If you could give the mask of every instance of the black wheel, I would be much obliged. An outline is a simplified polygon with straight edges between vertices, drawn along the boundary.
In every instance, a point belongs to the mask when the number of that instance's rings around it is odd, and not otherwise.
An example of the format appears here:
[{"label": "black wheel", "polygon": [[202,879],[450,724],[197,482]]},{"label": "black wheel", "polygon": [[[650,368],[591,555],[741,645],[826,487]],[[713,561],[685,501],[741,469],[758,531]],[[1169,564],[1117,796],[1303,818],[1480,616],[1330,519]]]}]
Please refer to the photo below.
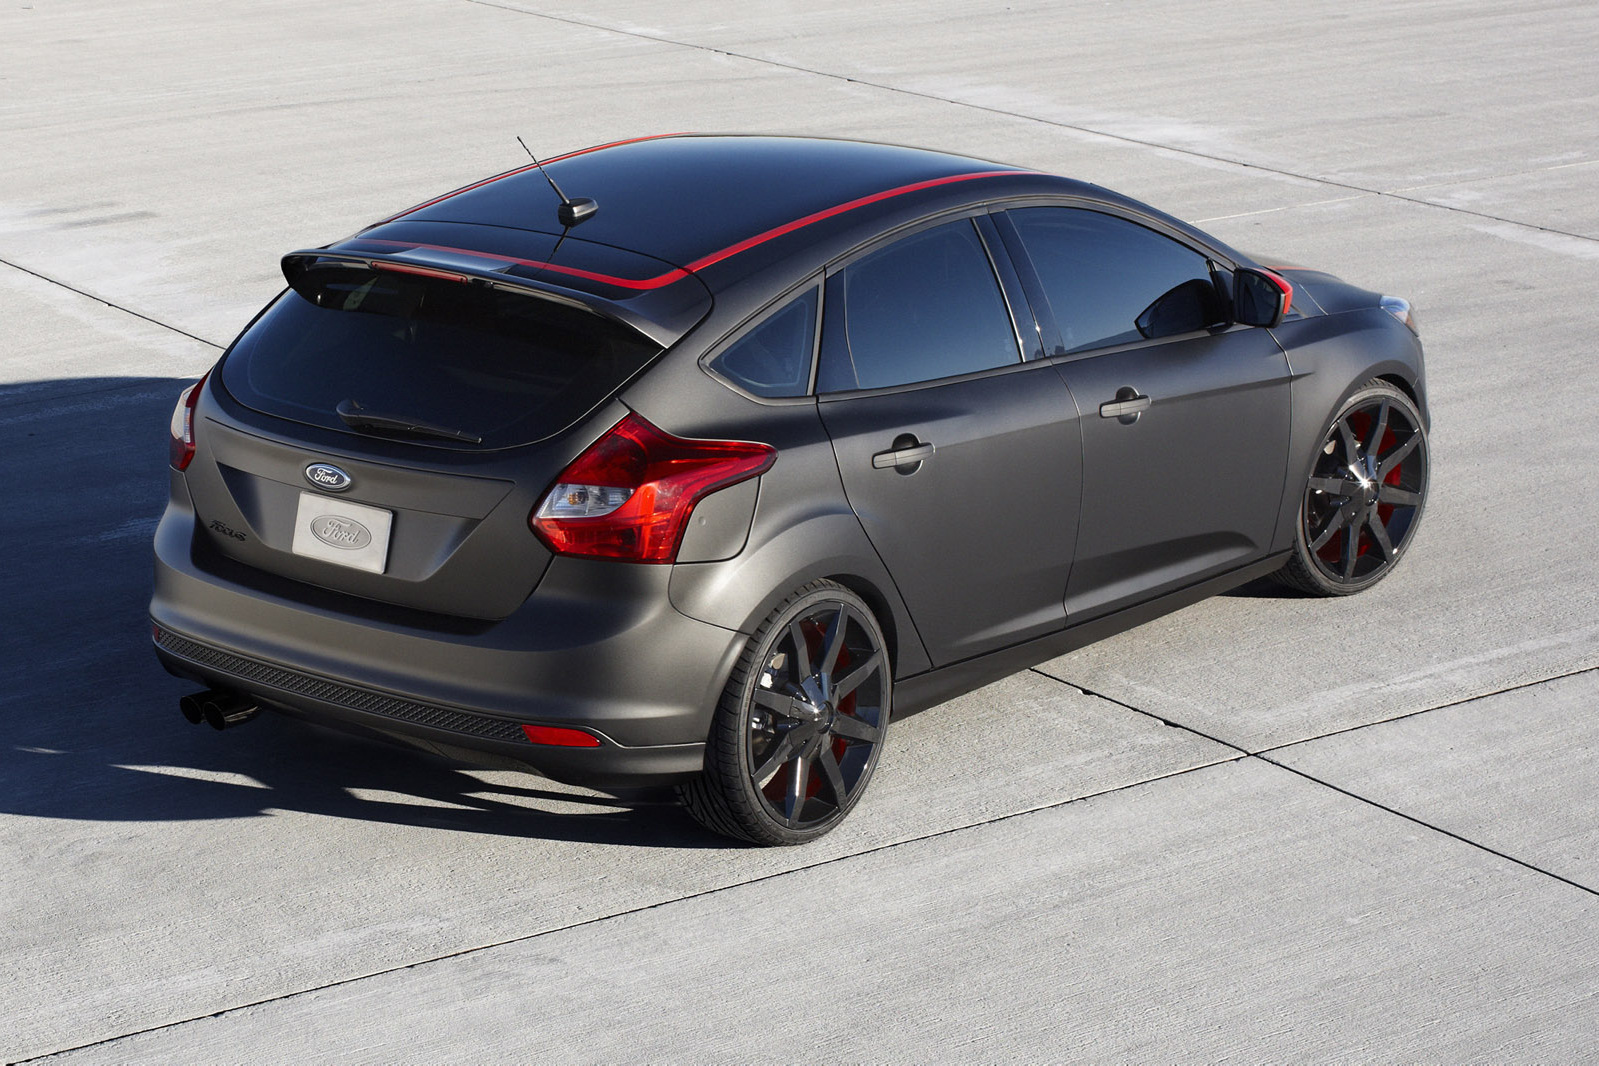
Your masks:
[{"label": "black wheel", "polygon": [[1397,564],[1414,533],[1424,508],[1429,476],[1429,456],[1425,429],[1415,404],[1403,392],[1382,380],[1369,382],[1343,405],[1329,428],[1310,472],[1302,500],[1293,554],[1278,576],[1286,583],[1318,595],[1345,595],[1362,591],[1383,578]]},{"label": "black wheel", "polygon": [[799,844],[822,835],[840,823],[865,790],[877,761],[889,721],[892,681],[881,629],[868,606],[849,589],[830,581],[815,581],[794,592],[753,634],[727,685],[713,721],[702,775],[678,790],[687,808],[698,821],[715,832],[766,845]]}]

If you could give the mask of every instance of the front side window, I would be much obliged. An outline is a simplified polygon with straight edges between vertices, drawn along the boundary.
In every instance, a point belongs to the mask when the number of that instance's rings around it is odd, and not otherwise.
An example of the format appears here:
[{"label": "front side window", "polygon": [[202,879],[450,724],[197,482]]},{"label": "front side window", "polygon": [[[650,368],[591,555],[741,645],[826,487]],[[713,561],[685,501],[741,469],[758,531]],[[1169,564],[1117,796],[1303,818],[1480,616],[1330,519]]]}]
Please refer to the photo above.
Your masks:
[{"label": "front side window", "polygon": [[710,368],[755,395],[768,398],[802,396],[808,391],[818,302],[818,289],[813,287],[771,315],[711,361]]},{"label": "front side window", "polygon": [[1044,207],[1013,210],[1007,213],[1019,233],[1062,332],[1068,353],[1190,332],[1223,324],[1226,314],[1211,277],[1209,261],[1204,256],[1170,238],[1128,220],[1085,209]]},{"label": "front side window", "polygon": [[[907,237],[846,267],[842,274],[844,328],[841,335],[831,326],[819,369],[818,392],[880,388],[950,377],[1019,362],[1021,357],[1010,316],[984,245],[970,219],[962,219]],[[828,317],[839,313],[829,300]]]}]

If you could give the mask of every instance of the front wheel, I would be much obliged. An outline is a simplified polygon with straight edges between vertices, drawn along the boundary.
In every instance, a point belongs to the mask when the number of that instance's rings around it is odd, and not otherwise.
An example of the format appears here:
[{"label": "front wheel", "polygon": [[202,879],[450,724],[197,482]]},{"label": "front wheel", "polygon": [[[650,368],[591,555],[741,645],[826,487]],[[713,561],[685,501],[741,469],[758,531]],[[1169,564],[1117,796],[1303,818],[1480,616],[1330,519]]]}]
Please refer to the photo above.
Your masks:
[{"label": "front wheel", "polygon": [[1423,511],[1429,480],[1429,455],[1425,429],[1417,407],[1406,394],[1384,380],[1370,381],[1343,405],[1327,431],[1308,478],[1301,503],[1293,552],[1278,576],[1284,583],[1317,595],[1347,595],[1369,588],[1393,569],[1412,538]]},{"label": "front wheel", "polygon": [[892,681],[882,632],[869,607],[851,590],[831,581],[814,581],[795,591],[769,616],[750,639],[724,691],[711,727],[703,774],[678,789],[681,800],[698,822],[718,833],[761,844],[791,845],[817,838],[839,824],[863,794],[877,762],[889,721]]}]

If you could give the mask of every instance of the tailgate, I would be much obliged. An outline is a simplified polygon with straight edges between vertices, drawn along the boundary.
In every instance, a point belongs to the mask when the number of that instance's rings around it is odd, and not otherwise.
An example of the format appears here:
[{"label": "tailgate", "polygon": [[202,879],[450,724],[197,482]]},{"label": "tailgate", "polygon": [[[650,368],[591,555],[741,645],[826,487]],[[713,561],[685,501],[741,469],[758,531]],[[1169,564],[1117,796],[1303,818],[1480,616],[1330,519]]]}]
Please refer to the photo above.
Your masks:
[{"label": "tailgate", "polygon": [[[211,397],[201,402],[195,457],[185,476],[202,536],[224,556],[273,574],[378,601],[462,617],[500,620],[515,610],[536,587],[551,555],[528,527],[528,515],[547,482],[537,454],[519,457],[529,476],[524,481],[449,468],[449,460],[430,450],[425,462],[398,462],[279,439],[222,420]],[[347,486],[333,493],[318,485],[337,481],[328,466],[348,478]]]}]

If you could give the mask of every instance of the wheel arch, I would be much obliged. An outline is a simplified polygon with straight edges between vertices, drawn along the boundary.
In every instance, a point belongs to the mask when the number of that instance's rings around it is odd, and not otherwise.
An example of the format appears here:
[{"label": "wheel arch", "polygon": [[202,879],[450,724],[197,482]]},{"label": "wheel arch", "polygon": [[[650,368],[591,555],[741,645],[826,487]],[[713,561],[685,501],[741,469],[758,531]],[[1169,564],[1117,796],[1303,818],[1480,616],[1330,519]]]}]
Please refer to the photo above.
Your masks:
[{"label": "wheel arch", "polygon": [[1414,383],[1401,374],[1392,369],[1378,375],[1375,380],[1380,380],[1392,385],[1404,393],[1417,407],[1419,411],[1425,412],[1425,407],[1419,392]]},{"label": "wheel arch", "polygon": [[1402,391],[1419,408],[1424,426],[1430,430],[1422,351],[1417,337],[1385,311],[1374,307],[1286,322],[1273,332],[1287,354],[1292,375],[1290,444],[1281,506],[1271,550],[1284,551],[1291,545],[1298,513],[1300,487],[1314,463],[1315,453],[1332,418],[1352,396],[1376,378]]},{"label": "wheel arch", "polygon": [[[861,598],[872,611],[882,630],[889,659],[891,677],[901,675],[900,622],[888,597],[882,593],[872,581],[859,575],[850,573],[827,574],[825,578],[844,586]],[[920,647],[920,641],[916,639],[916,645]]]},{"label": "wheel arch", "polygon": [[769,538],[749,546],[738,557],[720,562],[676,565],[668,588],[673,607],[687,616],[750,636],[794,590],[822,577],[850,589],[867,603],[882,628],[895,677],[924,672],[932,666],[904,603],[880,559],[876,555],[853,512],[823,511],[776,529]]},{"label": "wheel arch", "polygon": [[[1312,456],[1311,483],[1300,494],[1294,529],[1293,554],[1276,576],[1283,584],[1314,595],[1350,595],[1379,582],[1400,560],[1424,511],[1429,479],[1428,429],[1410,383],[1387,374],[1374,374],[1351,389],[1334,410],[1323,433],[1325,444]],[[1386,456],[1381,468],[1373,466],[1382,452],[1383,439],[1373,434],[1392,428],[1395,409],[1411,428],[1407,443],[1392,450],[1392,469]],[[1342,421],[1357,409],[1366,412],[1364,422]],[[1325,552],[1329,551],[1341,552],[1335,565]],[[1391,486],[1397,494],[1379,504]],[[1337,535],[1340,545],[1321,543]],[[1379,406],[1383,414],[1370,413]]]}]

